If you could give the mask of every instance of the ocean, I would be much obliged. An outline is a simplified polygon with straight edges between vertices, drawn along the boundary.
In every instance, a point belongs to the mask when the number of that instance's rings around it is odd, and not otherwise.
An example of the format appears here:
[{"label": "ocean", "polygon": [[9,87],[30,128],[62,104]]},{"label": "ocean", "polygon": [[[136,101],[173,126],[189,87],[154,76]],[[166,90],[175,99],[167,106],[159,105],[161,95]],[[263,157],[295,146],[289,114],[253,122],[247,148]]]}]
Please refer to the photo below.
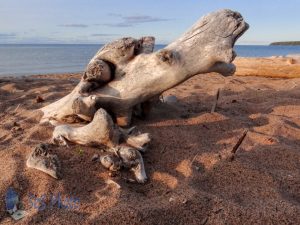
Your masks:
[{"label": "ocean", "polygon": [[[18,76],[39,74],[82,72],[89,61],[102,46],[93,44],[83,45],[48,44],[42,45],[19,45],[10,44],[6,45],[0,45],[0,76]],[[238,55],[244,57],[259,57],[280,56],[284,56],[290,54],[300,54],[300,46],[266,46],[244,45],[236,45],[235,49]],[[155,50],[163,48],[166,45],[156,45]]]}]

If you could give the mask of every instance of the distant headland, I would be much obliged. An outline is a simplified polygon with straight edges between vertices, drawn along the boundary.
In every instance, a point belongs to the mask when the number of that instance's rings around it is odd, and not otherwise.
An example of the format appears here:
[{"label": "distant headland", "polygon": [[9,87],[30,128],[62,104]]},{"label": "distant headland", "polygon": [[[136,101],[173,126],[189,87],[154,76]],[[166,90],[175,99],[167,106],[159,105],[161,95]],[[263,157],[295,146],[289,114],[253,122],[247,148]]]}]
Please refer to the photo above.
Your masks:
[{"label": "distant headland", "polygon": [[295,46],[296,45],[300,45],[300,41],[289,41],[285,42],[274,42],[269,45],[290,45]]}]

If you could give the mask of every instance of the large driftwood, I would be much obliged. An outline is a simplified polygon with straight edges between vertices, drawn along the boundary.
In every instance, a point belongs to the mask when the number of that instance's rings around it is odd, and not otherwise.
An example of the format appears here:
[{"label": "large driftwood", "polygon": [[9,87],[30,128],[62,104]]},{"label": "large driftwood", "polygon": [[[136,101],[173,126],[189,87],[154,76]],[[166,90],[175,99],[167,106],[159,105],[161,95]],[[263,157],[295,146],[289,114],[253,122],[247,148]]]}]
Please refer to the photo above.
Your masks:
[{"label": "large driftwood", "polygon": [[[217,72],[225,76],[233,74],[236,67],[231,63],[236,56],[233,47],[237,39],[249,28],[239,13],[228,10],[220,10],[203,17],[188,31],[175,41],[157,52],[152,53],[154,46],[154,37],[144,37],[140,39],[128,38],[123,38],[108,44],[98,51],[89,63],[79,83],[69,95],[41,109],[44,114],[40,122],[50,122],[55,125],[62,123],[72,123],[80,121],[91,122],[87,125],[81,126],[60,125],[56,127],[53,134],[53,141],[59,144],[65,144],[69,141],[79,144],[88,145],[92,144],[105,145],[113,151],[118,150],[115,154],[127,167],[131,167],[138,181],[145,182],[146,178],[142,157],[138,150],[143,151],[150,139],[148,134],[131,135],[118,126],[126,126],[130,124],[132,115],[140,115],[149,111],[149,106],[163,92],[198,74],[203,74],[211,72]],[[119,163],[114,164],[114,159],[106,156],[107,161],[103,160],[103,165],[107,168],[118,168]]]},{"label": "large driftwood", "polygon": [[138,40],[131,38],[125,38],[118,40],[106,45],[98,51],[89,63],[85,72],[80,82],[71,93],[58,101],[51,104],[41,109],[44,114],[42,121],[61,122],[68,122],[77,121],[78,117],[87,121],[91,121],[94,114],[99,107],[103,108],[110,112],[115,118],[118,124],[122,126],[129,124],[132,116],[133,107],[150,99],[175,86],[195,75],[211,72],[216,72],[226,75],[234,74],[235,66],[231,63],[235,56],[233,47],[237,39],[247,30],[248,26],[239,13],[228,10],[221,10],[209,14],[200,19],[192,28],[178,39],[163,49],[154,53],[150,53],[154,45],[154,38],[150,37],[145,37]]}]

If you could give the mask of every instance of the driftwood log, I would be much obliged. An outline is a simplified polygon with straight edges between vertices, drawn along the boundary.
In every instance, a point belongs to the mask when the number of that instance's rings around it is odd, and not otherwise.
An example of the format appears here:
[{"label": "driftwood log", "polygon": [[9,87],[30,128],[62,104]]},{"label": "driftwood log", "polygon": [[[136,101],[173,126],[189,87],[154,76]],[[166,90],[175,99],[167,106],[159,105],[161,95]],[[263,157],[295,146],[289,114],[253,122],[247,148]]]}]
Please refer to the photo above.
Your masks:
[{"label": "driftwood log", "polygon": [[225,76],[232,75],[235,71],[235,66],[231,63],[236,55],[233,49],[235,42],[249,27],[240,14],[230,10],[222,10],[208,14],[203,17],[178,39],[161,50],[154,52],[154,37],[145,37],[138,39],[128,37],[113,42],[106,45],[98,51],[88,64],[79,83],[71,93],[61,99],[42,108],[43,116],[41,122],[49,122],[54,125],[70,123],[85,122],[90,124],[80,127],[74,127],[70,125],[62,125],[55,128],[53,136],[54,142],[65,144],[68,141],[80,144],[104,144],[110,148],[114,148],[123,142],[140,150],[144,149],[143,147],[150,140],[148,135],[120,138],[122,127],[130,125],[132,116],[137,114],[139,115],[147,113],[152,102],[163,92],[175,86],[196,75],[212,72],[217,72]]}]

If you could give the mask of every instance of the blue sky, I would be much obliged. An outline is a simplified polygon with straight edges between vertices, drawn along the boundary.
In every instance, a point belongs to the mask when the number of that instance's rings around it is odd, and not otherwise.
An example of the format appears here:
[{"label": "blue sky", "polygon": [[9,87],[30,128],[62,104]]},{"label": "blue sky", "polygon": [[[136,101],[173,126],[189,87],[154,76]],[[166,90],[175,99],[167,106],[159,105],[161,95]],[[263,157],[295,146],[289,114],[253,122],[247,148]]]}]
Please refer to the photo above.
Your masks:
[{"label": "blue sky", "polygon": [[239,40],[238,44],[267,44],[274,41],[283,41],[300,40],[300,0],[197,0],[151,0],[38,0],[0,0],[0,43],[68,43],[73,44],[96,43],[94,44],[105,43],[124,36],[138,37],[148,35],[156,36],[156,43],[165,44],[170,42],[179,36],[203,15],[222,8],[227,8],[239,11],[250,25],[250,30]]}]

